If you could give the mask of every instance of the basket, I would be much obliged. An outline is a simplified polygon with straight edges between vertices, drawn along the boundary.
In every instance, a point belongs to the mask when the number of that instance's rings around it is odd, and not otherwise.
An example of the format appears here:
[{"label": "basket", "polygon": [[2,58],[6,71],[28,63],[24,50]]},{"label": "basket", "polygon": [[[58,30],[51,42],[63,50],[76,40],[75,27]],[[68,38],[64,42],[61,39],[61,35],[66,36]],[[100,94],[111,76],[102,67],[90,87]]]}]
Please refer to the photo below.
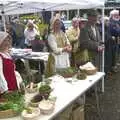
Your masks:
[{"label": "basket", "polygon": [[97,70],[97,68],[90,70],[85,70],[86,74],[88,75],[92,75],[96,74]]},{"label": "basket", "polygon": [[40,102],[34,102],[36,103],[30,102],[30,106],[33,107],[38,107],[38,106]]},{"label": "basket", "polygon": [[61,75],[65,78],[69,78],[72,77],[77,73],[73,73],[71,74],[65,74]]},{"label": "basket", "polygon": [[0,111],[0,119],[4,118],[8,118],[17,116],[19,114],[11,109],[7,109],[9,110]]},{"label": "basket", "polygon": [[52,90],[52,89],[48,91],[46,91],[42,92],[44,91],[39,91],[39,93],[44,99],[48,99],[49,96]]},{"label": "basket", "polygon": [[22,111],[21,115],[24,120],[37,120],[37,119],[40,114],[40,109],[38,108],[31,108],[33,109],[33,113],[31,114],[27,113],[27,110],[23,110],[23,113]]},{"label": "basket", "polygon": [[31,89],[29,85],[26,87],[26,91],[29,93],[34,93],[38,91],[38,88],[36,84],[35,83],[32,89]]},{"label": "basket", "polygon": [[37,92],[38,89],[37,88],[29,89],[31,88],[26,88],[26,91],[29,93],[33,93]]},{"label": "basket", "polygon": [[49,101],[49,103],[51,106],[49,108],[47,104],[45,109],[44,107],[43,109],[42,104],[43,101],[40,102],[39,107],[42,115],[43,114],[47,114],[47,115],[52,113],[53,112],[55,107],[55,103],[53,101],[46,100],[46,103]]}]

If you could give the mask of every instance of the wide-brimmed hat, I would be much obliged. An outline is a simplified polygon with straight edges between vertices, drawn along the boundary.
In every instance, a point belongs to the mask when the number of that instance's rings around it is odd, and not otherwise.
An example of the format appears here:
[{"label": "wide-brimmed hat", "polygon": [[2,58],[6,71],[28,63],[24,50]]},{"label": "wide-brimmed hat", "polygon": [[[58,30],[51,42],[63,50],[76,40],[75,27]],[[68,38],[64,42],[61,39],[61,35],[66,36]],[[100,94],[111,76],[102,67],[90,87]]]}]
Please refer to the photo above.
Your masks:
[{"label": "wide-brimmed hat", "polygon": [[54,25],[57,20],[61,21],[60,17],[59,17],[55,16],[57,17],[53,17],[51,21],[51,26],[50,24],[51,31],[54,27]]},{"label": "wide-brimmed hat", "polygon": [[89,9],[88,11],[87,9],[87,16],[97,16],[98,15],[97,10],[93,9]]},{"label": "wide-brimmed hat", "polygon": [[4,40],[5,40],[7,36],[8,36],[10,35],[6,32],[0,31],[0,46]]}]

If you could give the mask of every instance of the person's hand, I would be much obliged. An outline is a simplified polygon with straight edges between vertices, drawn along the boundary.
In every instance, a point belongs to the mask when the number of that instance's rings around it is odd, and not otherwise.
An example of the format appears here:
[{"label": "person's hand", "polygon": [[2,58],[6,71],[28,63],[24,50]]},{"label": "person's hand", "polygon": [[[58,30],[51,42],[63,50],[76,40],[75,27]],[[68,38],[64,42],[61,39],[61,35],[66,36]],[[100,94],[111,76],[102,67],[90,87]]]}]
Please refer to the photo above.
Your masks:
[{"label": "person's hand", "polygon": [[62,49],[63,52],[67,52],[67,46],[63,47],[63,51]]},{"label": "person's hand", "polygon": [[64,52],[71,52],[72,48],[72,46],[70,45],[66,45],[63,49]]},{"label": "person's hand", "polygon": [[67,52],[71,52],[72,48],[71,44],[70,46],[69,44],[67,47]]}]

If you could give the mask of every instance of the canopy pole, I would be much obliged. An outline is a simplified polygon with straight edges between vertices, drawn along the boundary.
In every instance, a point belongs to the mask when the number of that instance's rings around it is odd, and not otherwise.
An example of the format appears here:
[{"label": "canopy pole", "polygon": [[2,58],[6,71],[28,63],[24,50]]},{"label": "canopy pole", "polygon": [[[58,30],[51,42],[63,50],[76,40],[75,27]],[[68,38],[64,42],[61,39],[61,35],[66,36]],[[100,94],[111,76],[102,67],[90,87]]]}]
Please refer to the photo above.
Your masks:
[{"label": "canopy pole", "polygon": [[79,17],[80,16],[79,9],[77,9],[77,17]]},{"label": "canopy pole", "polygon": [[67,20],[69,20],[69,10],[67,10]]},{"label": "canopy pole", "polygon": [[[103,6],[102,11],[102,41],[104,44],[105,38],[104,37],[105,33],[103,32],[105,32],[104,23],[104,14],[105,8]],[[102,53],[102,72],[104,72],[104,50]],[[104,92],[104,76],[102,79],[102,92]]]},{"label": "canopy pole", "polygon": [[5,16],[6,15],[2,14],[2,18],[4,29],[5,33],[6,31],[6,25]]}]

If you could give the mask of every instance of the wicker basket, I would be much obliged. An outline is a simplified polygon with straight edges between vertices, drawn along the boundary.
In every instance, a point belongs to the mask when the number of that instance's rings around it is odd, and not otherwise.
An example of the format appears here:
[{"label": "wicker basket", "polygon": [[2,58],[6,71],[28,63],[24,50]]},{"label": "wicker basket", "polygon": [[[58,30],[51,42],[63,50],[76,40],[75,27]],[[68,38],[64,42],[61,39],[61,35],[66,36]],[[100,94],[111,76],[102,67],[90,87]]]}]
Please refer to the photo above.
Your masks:
[{"label": "wicker basket", "polygon": [[38,91],[38,89],[37,84],[33,84],[33,88],[31,89],[29,84],[26,88],[26,91],[29,93],[34,93]]},{"label": "wicker basket", "polygon": [[86,74],[88,75],[92,75],[96,74],[97,70],[97,68],[90,70],[85,70]]},{"label": "wicker basket", "polygon": [[26,91],[29,93],[34,93],[38,91],[38,89],[37,88],[29,89],[31,88],[26,88]]},{"label": "wicker basket", "polygon": [[61,75],[65,78],[69,78],[72,77],[77,73],[73,73],[71,74],[65,74]]},{"label": "wicker basket", "polygon": [[40,109],[38,108],[31,108],[33,109],[33,113],[31,114],[27,113],[27,110],[23,110],[23,113],[22,111],[21,115],[24,120],[37,120],[37,119],[40,114]]},{"label": "wicker basket", "polygon": [[38,106],[40,102],[34,102],[36,103],[30,102],[30,106],[33,107],[38,107]]},{"label": "wicker basket", "polygon": [[[47,114],[47,115],[52,113],[53,112],[55,107],[55,103],[52,101],[50,102],[51,106],[50,108],[47,107],[46,109],[42,107],[42,102],[40,102],[39,107],[42,115],[43,114]],[[47,101],[49,101],[48,99]]]},{"label": "wicker basket", "polygon": [[18,115],[19,114],[11,109],[7,109],[9,110],[0,111],[0,119],[4,118],[8,118],[13,117]]}]

